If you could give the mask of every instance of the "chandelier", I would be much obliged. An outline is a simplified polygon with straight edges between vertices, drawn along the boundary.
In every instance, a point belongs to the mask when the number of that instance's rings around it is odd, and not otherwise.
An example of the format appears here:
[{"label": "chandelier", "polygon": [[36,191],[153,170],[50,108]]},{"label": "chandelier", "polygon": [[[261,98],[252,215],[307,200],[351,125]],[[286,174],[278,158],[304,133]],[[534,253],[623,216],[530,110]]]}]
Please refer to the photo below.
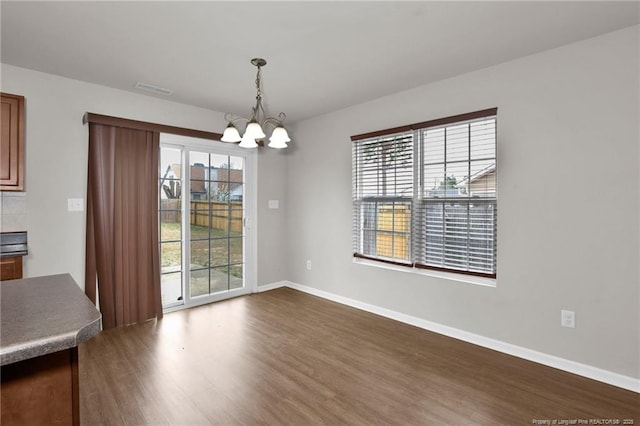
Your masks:
[{"label": "chandelier", "polygon": [[[255,106],[251,108],[251,118],[249,119],[228,113],[224,117],[228,124],[220,141],[233,143],[240,142],[239,146],[243,148],[255,148],[259,146],[257,141],[267,137],[263,130],[272,125],[273,130],[269,139],[270,142],[268,146],[272,148],[287,148],[287,143],[290,139],[286,130],[282,125],[287,116],[282,112],[277,117],[266,117],[262,104],[261,83],[261,68],[267,64],[266,60],[261,58],[253,58],[250,63],[257,67],[256,86],[257,93]],[[242,137],[235,123],[239,121],[243,121],[247,122],[244,133]]]}]

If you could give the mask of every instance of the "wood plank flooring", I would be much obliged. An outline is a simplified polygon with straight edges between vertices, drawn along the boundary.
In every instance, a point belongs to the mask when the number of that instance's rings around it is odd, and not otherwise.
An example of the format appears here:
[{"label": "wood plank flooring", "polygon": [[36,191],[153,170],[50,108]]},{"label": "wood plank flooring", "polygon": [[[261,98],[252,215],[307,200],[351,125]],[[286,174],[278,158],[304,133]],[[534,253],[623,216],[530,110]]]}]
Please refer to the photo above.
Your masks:
[{"label": "wood plank flooring", "polygon": [[595,422],[632,420],[634,425],[640,425],[640,398],[638,394],[456,340],[286,288],[266,292],[168,314],[163,319],[104,332],[79,347],[81,421],[83,425],[309,425],[532,425],[539,421],[585,421],[589,424],[617,424]]}]

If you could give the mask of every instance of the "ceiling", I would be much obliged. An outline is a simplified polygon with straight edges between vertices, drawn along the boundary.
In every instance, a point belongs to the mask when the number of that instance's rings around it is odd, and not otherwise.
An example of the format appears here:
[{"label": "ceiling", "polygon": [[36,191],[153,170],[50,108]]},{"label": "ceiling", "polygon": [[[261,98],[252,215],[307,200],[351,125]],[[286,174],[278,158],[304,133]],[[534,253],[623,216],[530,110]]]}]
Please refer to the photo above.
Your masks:
[{"label": "ceiling", "polygon": [[255,97],[255,68],[249,63],[252,57],[264,57],[269,63],[262,69],[264,104],[271,116],[285,110],[289,121],[297,121],[453,76],[493,65],[639,23],[640,2],[511,2],[195,2],[83,2],[31,2],[2,0],[1,5],[1,59],[4,63],[143,94],[133,85],[142,82],[174,90],[173,95],[162,98],[219,111],[247,115]]}]

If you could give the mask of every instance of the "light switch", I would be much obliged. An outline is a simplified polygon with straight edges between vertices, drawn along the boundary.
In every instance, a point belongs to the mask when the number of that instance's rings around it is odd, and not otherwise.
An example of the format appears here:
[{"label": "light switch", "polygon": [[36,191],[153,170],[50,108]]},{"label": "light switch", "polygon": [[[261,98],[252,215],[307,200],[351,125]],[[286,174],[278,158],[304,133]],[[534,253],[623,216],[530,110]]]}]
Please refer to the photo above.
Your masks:
[{"label": "light switch", "polygon": [[268,203],[268,207],[271,209],[278,209],[279,207],[279,200],[269,200]]},{"label": "light switch", "polygon": [[68,210],[69,212],[73,212],[77,211],[79,212],[84,211],[84,199],[80,198],[70,198],[66,201],[68,201]]}]

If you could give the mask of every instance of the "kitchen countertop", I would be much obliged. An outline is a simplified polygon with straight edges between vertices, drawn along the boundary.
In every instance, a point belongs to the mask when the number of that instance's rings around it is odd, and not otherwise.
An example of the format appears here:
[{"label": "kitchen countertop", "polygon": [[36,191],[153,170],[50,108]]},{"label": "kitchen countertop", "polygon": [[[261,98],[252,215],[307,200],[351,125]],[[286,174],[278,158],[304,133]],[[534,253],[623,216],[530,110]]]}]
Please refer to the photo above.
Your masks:
[{"label": "kitchen countertop", "polygon": [[74,347],[98,334],[101,330],[101,314],[85,295],[69,274],[47,276],[4,281],[0,284],[1,308],[0,337],[0,365],[5,365]]}]

